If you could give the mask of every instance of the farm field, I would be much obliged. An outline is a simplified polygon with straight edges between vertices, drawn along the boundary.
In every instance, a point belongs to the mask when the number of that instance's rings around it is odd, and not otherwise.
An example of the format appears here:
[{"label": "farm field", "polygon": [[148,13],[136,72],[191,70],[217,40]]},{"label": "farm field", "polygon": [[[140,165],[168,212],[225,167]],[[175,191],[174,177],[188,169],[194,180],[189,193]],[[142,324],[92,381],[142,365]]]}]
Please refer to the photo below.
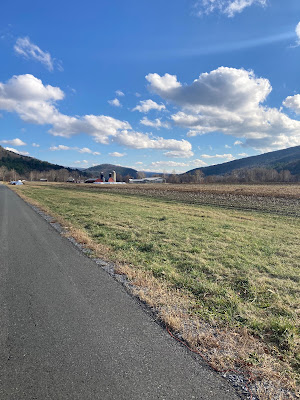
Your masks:
[{"label": "farm field", "polygon": [[[41,184],[29,183],[14,189],[17,193],[43,208],[69,229],[70,234],[91,248],[93,256],[116,262],[118,272],[127,276],[135,286],[134,291],[139,297],[157,310],[159,317],[193,347],[205,353],[210,362],[222,369],[242,367],[251,370],[251,375],[258,375],[261,381],[267,380],[295,390],[299,376],[299,311],[300,211],[300,187],[295,185],[206,185],[120,186],[72,185],[47,183]],[[262,386],[256,387],[259,398],[264,399],[281,397],[267,397]]]},{"label": "farm field", "polygon": [[[296,216],[300,217],[300,185],[285,184],[267,185],[218,185],[214,184],[198,185],[151,185],[125,185],[118,186],[96,185],[84,185],[76,185],[74,189],[82,190],[80,189],[95,191],[99,190],[122,194],[143,196],[193,204],[206,205],[212,205],[232,209],[259,211],[269,213]],[[65,184],[56,183],[56,185],[64,186]]]}]

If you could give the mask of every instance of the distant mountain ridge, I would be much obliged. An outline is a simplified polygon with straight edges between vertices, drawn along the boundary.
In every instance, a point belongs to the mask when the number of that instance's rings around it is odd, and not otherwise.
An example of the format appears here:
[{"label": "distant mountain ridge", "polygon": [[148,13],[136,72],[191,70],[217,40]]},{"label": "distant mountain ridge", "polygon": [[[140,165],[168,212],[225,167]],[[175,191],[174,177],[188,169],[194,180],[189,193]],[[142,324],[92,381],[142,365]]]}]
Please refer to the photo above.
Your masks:
[{"label": "distant mountain ridge", "polygon": [[114,170],[117,174],[121,175],[124,177],[128,175],[129,175],[133,178],[136,178],[137,176],[138,171],[132,168],[119,166],[111,164],[101,164],[99,165],[87,168],[83,171],[92,174],[96,177],[102,172],[103,172],[104,176],[106,176]]},{"label": "distant mountain ridge", "polygon": [[[186,174],[194,175],[196,171],[201,170],[205,176],[230,174],[233,171],[239,169],[247,169],[263,167],[277,170],[279,172],[283,170],[289,170],[292,175],[300,174],[300,146],[296,146],[290,148],[284,149],[244,158],[224,163],[201,168],[197,168],[187,171]],[[5,149],[0,145],[0,167],[3,166],[10,170],[14,169],[18,174],[22,175],[27,174],[32,171],[45,171],[67,169],[69,172],[76,171],[74,168],[66,167],[44,161],[28,156],[21,155]],[[106,177],[107,175],[114,170],[120,175],[124,177],[129,176],[136,179],[138,175],[138,170],[132,168],[114,165],[115,164],[101,164],[79,171],[84,175],[98,177],[102,171]],[[147,176],[152,176],[157,173],[152,172],[143,172]]]},{"label": "distant mountain ridge", "polygon": [[20,175],[28,173],[32,171],[40,171],[38,172],[44,171],[64,169],[71,171],[73,170],[60,165],[54,164],[44,161],[28,156],[21,155],[5,149],[0,145],[0,167],[3,166],[10,170],[14,169]]},{"label": "distant mountain ridge", "polygon": [[289,170],[293,175],[300,174],[300,146],[296,146],[289,148],[270,152],[255,156],[248,157],[224,163],[206,167],[196,168],[188,171],[185,173],[194,175],[197,170],[201,170],[205,176],[230,174],[232,171],[245,168],[246,169],[262,167],[275,169],[278,173],[283,170]]}]

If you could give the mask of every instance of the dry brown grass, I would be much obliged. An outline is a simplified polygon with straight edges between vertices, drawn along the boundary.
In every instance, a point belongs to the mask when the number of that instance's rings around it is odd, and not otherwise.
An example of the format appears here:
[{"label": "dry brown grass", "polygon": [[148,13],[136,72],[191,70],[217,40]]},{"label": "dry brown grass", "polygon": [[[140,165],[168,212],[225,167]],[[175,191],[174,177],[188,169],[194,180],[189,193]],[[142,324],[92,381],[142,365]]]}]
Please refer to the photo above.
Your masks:
[{"label": "dry brown grass", "polygon": [[192,295],[182,290],[176,290],[166,283],[159,280],[149,273],[137,270],[132,266],[119,264],[116,268],[116,273],[125,275],[134,286],[133,293],[156,311],[157,317],[162,322],[194,351],[198,352],[213,368],[220,372],[229,372],[233,370],[242,375],[249,381],[249,386],[253,392],[260,400],[291,399],[300,397],[300,393],[295,381],[292,377],[293,373],[286,363],[277,358],[259,339],[250,335],[246,328],[236,329],[202,321],[187,311],[195,300]]}]

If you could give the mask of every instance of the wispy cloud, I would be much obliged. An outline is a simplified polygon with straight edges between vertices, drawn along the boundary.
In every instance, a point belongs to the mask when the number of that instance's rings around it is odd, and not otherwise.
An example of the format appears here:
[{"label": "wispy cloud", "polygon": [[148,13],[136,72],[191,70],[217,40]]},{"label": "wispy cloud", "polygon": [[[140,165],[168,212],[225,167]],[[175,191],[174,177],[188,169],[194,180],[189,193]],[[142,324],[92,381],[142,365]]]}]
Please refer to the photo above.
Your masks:
[{"label": "wispy cloud", "polygon": [[59,151],[64,150],[62,151],[70,150],[74,150],[80,153],[83,153],[95,155],[100,155],[101,153],[96,151],[92,151],[92,150],[86,147],[82,148],[65,146],[66,145],[59,145],[57,146],[52,146],[48,149],[51,151]]},{"label": "wispy cloud", "polygon": [[[54,67],[54,60],[51,56],[49,52],[41,50],[37,45],[31,42],[29,37],[25,37],[23,38],[18,38],[14,47],[15,52],[20,55],[27,59],[32,59],[37,61],[43,64],[49,71],[53,71]],[[61,69],[61,62],[59,62],[59,69]]]},{"label": "wispy cloud", "polygon": [[239,13],[245,10],[244,9],[253,5],[266,6],[268,0],[197,0],[194,4],[194,10],[193,14],[197,16],[201,16],[207,14],[218,12],[227,15],[228,17],[232,17]]},{"label": "wispy cloud", "polygon": [[205,45],[202,46],[171,49],[165,49],[160,52],[156,52],[155,55],[161,57],[190,57],[195,56],[215,54],[226,53],[234,51],[245,50],[247,49],[260,47],[276,43],[284,42],[288,43],[295,38],[295,31],[289,31],[284,32],[280,33],[277,33],[273,35],[260,37],[254,37],[250,39],[228,42],[220,44],[218,43],[214,45],[212,44],[206,47]]},{"label": "wispy cloud", "polygon": [[113,152],[108,154],[111,156],[114,157],[122,157],[126,155],[126,153]]},{"label": "wispy cloud", "polygon": [[[88,163],[90,163],[86,160],[78,160],[73,162],[75,163],[73,164],[78,164],[76,165],[80,164],[85,166],[86,168],[87,166]],[[95,165],[97,164],[92,164]]]},{"label": "wispy cloud", "polygon": [[234,159],[233,155],[231,154],[216,154],[214,155],[202,154],[201,157],[207,159],[212,159],[216,158],[221,159],[226,159],[230,160]]}]

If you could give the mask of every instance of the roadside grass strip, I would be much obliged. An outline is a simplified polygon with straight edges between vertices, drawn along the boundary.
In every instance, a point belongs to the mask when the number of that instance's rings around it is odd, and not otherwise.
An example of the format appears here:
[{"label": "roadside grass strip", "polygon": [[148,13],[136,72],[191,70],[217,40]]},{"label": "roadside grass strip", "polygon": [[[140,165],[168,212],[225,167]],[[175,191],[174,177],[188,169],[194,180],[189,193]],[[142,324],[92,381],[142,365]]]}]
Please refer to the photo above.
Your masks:
[{"label": "roadside grass strip", "polygon": [[[14,188],[17,193],[51,213],[64,225],[69,227],[70,234],[90,247],[94,256],[115,262],[117,271],[126,275],[135,285],[135,294],[157,310],[159,318],[193,348],[205,353],[209,361],[220,369],[246,367],[257,377],[254,384],[256,396],[261,399],[280,398],[280,389],[286,387],[296,394],[299,381],[300,354],[299,349],[299,302],[300,218],[246,211],[231,210],[210,206],[187,204],[150,197],[77,188],[49,184],[41,186],[34,183]],[[292,394],[284,391],[284,398],[293,398]],[[277,386],[279,392],[274,392]]]}]

